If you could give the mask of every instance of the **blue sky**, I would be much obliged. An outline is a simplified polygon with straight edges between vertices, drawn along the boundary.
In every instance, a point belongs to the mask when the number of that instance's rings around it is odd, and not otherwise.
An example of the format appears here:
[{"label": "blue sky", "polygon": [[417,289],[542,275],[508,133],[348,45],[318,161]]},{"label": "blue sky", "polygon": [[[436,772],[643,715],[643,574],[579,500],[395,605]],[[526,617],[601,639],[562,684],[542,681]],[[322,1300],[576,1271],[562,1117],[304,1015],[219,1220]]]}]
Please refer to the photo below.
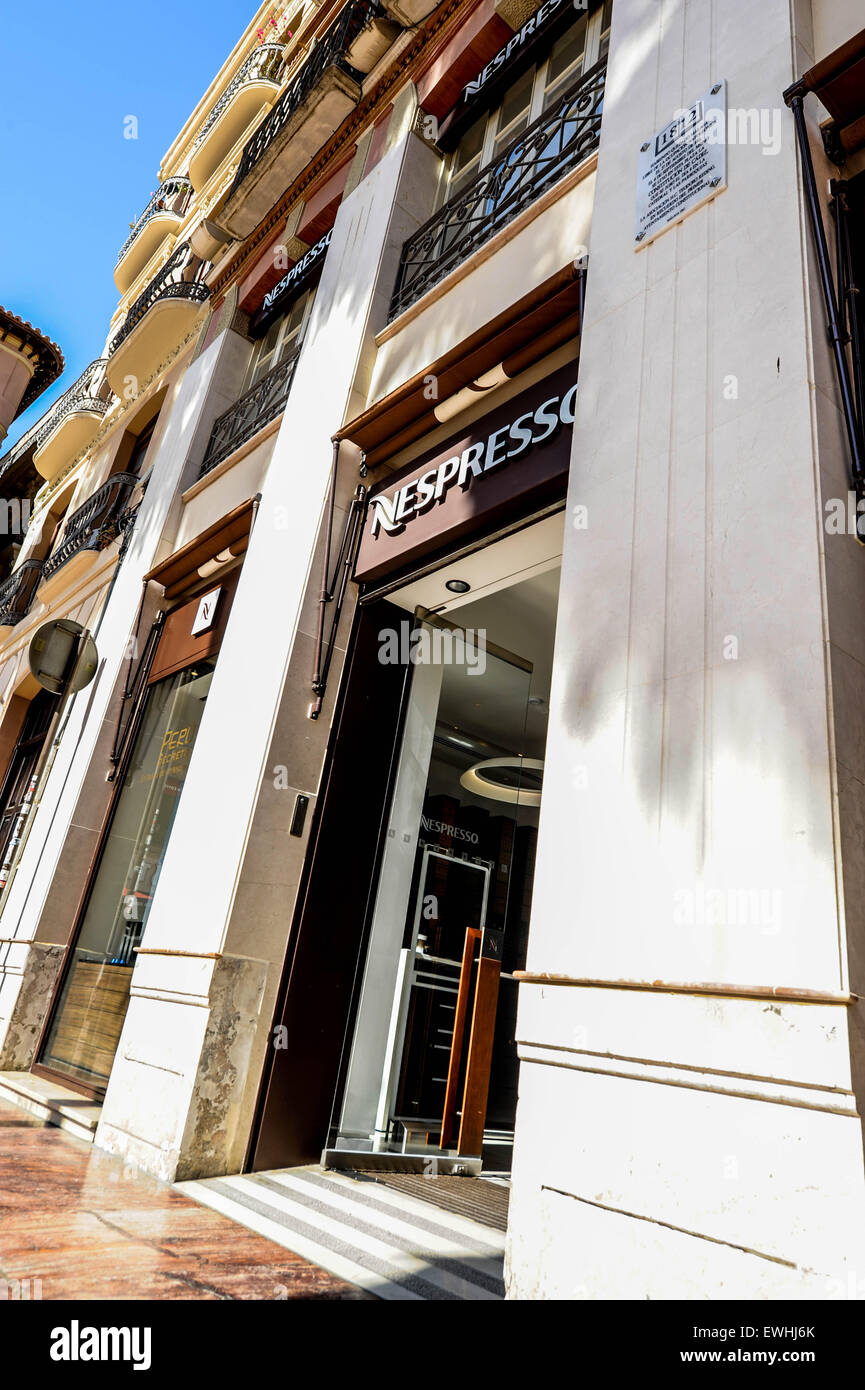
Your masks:
[{"label": "blue sky", "polygon": [[[60,345],[67,363],[62,378],[11,425],[3,453],[102,350],[109,319],[119,298],[111,276],[119,249],[156,186],[159,161],[256,10],[255,0],[209,0],[205,6],[182,6],[175,0],[86,0],[49,0],[44,5],[5,5],[2,23],[3,81],[0,85],[0,141],[3,175],[0,227],[0,303],[42,329]],[[123,139],[124,117],[138,118],[138,140]]]}]

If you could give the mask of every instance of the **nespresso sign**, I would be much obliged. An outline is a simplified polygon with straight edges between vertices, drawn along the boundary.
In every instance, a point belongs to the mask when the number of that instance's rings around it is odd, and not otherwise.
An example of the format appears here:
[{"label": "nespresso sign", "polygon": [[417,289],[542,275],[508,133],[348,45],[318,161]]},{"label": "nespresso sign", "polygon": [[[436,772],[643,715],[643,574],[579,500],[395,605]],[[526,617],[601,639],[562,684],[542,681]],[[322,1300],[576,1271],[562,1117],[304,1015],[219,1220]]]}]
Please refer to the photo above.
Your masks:
[{"label": "nespresso sign", "polygon": [[475,422],[463,437],[458,437],[370,492],[368,511],[355,572],[356,579],[369,581],[473,530],[483,528],[507,512],[529,511],[535,501],[565,488],[569,465],[571,433],[576,398],[575,365],[569,364]]},{"label": "nespresso sign", "polygon": [[463,101],[470,102],[484,90],[495,75],[517,69],[520,59],[537,40],[551,30],[555,21],[564,10],[571,8],[583,13],[587,7],[587,2],[574,4],[574,0],[546,0],[508,42],[486,65],[477,77],[466,85],[463,92]]},{"label": "nespresso sign", "polygon": [[491,110],[520,75],[547,52],[558,36],[587,13],[598,0],[545,0],[522,26],[462,89],[452,110],[442,123],[438,135],[438,144],[444,150],[452,150],[468,128],[483,112]]},{"label": "nespresso sign", "polygon": [[265,296],[261,305],[252,318],[250,327],[253,332],[259,331],[287,309],[289,305],[301,290],[305,289],[315,273],[320,269],[332,237],[333,228],[331,229],[290,268],[286,274]]}]

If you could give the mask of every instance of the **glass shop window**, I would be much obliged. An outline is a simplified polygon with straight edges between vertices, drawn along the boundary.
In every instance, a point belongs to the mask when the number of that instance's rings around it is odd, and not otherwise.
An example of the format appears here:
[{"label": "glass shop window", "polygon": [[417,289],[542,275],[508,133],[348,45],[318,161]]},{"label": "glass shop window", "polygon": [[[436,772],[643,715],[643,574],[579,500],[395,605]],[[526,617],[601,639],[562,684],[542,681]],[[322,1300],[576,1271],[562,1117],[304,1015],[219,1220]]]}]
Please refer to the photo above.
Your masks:
[{"label": "glass shop window", "polygon": [[100,858],[41,1060],[42,1065],[100,1090],[107,1082],[126,1013],[135,954],[145,928],[209,690],[214,663],[208,660],[154,683],[150,689],[135,745],[100,853]]}]

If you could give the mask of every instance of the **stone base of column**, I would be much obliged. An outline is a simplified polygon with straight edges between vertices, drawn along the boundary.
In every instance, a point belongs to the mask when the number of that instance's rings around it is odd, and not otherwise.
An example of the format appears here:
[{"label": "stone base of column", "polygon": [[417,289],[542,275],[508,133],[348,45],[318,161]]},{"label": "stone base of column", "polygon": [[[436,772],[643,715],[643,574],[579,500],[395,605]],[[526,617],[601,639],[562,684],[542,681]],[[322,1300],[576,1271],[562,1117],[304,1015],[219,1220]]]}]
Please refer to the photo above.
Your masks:
[{"label": "stone base of column", "polygon": [[0,947],[7,955],[0,972],[0,1071],[28,1071],[35,1060],[36,1049],[64,956],[64,947],[55,944],[36,941],[23,941]]},{"label": "stone base of column", "polygon": [[98,1147],[117,1154],[166,1181],[209,1177],[239,1171],[243,1160],[262,1054],[268,1040],[259,1033],[264,1015],[261,1008],[268,970],[267,962],[232,955],[213,959],[166,954],[140,955],[133,979],[130,1002],[95,1141]]},{"label": "stone base of column", "polygon": [[510,1299],[835,1299],[865,1296],[865,1186],[861,1123],[850,1084],[844,1007],[757,999],[697,998],[618,991],[528,986],[518,1032],[522,1055],[506,1277]]}]

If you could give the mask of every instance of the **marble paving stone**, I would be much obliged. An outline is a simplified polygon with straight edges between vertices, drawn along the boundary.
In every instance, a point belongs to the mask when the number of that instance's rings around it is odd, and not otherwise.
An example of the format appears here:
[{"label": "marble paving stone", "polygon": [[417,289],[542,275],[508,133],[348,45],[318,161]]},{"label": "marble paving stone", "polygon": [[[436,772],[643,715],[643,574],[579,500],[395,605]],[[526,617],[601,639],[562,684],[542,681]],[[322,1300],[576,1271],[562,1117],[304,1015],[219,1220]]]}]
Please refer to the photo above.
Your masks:
[{"label": "marble paving stone", "polygon": [[227,1300],[352,1299],[372,1297],[278,1245],[185,1197],[182,1193],[13,1106],[0,1102],[0,1280],[41,1279],[43,1300],[85,1300],[178,1299]]}]

